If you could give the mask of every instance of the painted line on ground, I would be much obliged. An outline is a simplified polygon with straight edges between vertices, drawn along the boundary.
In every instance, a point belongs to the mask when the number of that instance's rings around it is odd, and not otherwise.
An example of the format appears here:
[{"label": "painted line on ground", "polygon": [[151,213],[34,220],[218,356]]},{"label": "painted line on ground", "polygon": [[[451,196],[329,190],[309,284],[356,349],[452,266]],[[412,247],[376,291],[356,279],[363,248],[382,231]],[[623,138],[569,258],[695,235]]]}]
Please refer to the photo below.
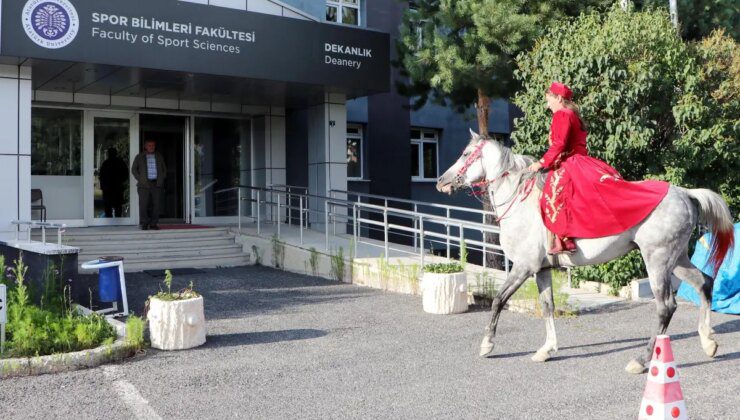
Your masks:
[{"label": "painted line on ground", "polygon": [[122,375],[116,366],[106,366],[102,368],[106,377],[113,380],[112,384],[119,397],[132,412],[137,419],[145,420],[156,419],[162,419],[149,404],[148,400],[143,397],[132,383],[120,378]]}]

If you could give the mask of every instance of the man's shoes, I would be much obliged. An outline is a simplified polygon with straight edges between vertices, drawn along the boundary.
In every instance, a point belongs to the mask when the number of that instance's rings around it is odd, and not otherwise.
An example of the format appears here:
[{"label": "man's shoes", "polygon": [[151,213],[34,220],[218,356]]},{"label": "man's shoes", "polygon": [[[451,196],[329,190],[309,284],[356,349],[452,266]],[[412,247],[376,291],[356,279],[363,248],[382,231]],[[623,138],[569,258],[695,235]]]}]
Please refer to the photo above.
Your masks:
[{"label": "man's shoes", "polygon": [[149,228],[151,230],[160,230],[160,227],[157,225],[150,225]]},{"label": "man's shoes", "polygon": [[147,225],[140,225],[140,229],[143,230],[149,230],[150,227]]}]

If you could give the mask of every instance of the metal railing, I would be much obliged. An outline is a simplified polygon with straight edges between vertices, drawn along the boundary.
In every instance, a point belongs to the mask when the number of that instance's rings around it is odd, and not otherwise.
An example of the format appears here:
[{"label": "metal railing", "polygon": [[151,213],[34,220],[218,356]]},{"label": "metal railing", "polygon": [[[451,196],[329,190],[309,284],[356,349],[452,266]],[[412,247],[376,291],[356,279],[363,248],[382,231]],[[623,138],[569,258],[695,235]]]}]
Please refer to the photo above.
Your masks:
[{"label": "metal railing", "polygon": [[[494,213],[471,208],[418,201],[347,191],[331,190],[328,197],[308,193],[307,188],[287,185],[275,185],[268,187],[238,186],[238,230],[242,230],[243,219],[250,219],[256,224],[257,234],[261,235],[263,224],[268,221],[274,224],[277,236],[281,237],[281,224],[293,225],[294,212],[298,212],[298,225],[301,245],[303,244],[304,232],[310,226],[324,224],[325,249],[330,252],[330,236],[337,236],[337,224],[344,225],[346,230],[351,230],[356,255],[359,244],[382,248],[384,256],[388,260],[391,251],[419,256],[423,265],[427,250],[433,250],[437,246],[443,247],[447,258],[452,258],[452,247],[460,248],[464,242],[468,250],[481,252],[483,267],[486,268],[486,254],[502,255],[505,269],[508,273],[510,264],[499,244],[486,243],[486,234],[499,234],[499,228],[485,223],[485,217]],[[393,246],[399,244],[391,241],[391,236],[405,239],[413,244],[413,251]],[[370,237],[371,231],[383,236],[382,245],[365,239]],[[250,216],[243,215],[242,202],[255,206]],[[263,217],[263,207],[270,210],[269,218]],[[346,198],[336,197],[344,194]]]},{"label": "metal railing", "polygon": [[31,221],[14,220],[10,223],[16,226],[16,241],[20,241],[21,226],[28,226],[27,231],[27,242],[32,242],[31,235],[32,229],[37,228],[41,229],[41,241],[44,245],[47,243],[46,238],[46,229],[57,229],[57,245],[61,247],[62,243],[62,235],[68,226],[66,224],[62,224],[45,222]]}]

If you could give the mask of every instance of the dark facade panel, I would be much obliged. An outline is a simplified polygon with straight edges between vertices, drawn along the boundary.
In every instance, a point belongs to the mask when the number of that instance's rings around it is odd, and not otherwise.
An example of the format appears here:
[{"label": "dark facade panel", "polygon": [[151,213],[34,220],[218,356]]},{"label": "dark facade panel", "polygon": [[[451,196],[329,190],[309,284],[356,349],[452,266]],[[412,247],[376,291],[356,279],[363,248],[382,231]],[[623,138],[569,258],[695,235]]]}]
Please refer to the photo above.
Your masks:
[{"label": "dark facade panel", "polygon": [[365,93],[382,92],[389,90],[389,34],[381,32],[208,6],[172,0],[130,0],[124,1],[102,0],[9,0],[2,2],[2,19],[0,55],[175,71],[311,84],[354,90],[361,88]]}]

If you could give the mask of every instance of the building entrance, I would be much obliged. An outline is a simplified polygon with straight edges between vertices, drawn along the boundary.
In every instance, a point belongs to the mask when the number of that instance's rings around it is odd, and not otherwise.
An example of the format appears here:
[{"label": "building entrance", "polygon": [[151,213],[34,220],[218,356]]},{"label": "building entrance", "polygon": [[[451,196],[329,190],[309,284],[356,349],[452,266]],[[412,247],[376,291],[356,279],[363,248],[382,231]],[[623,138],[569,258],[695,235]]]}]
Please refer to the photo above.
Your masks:
[{"label": "building entrance", "polygon": [[180,116],[162,115],[140,114],[139,119],[140,132],[139,139],[139,147],[137,152],[143,150],[144,142],[152,140],[156,143],[156,151],[162,155],[167,169],[166,177],[163,190],[160,196],[159,207],[160,211],[159,218],[162,223],[183,223],[186,219],[186,196],[187,186],[185,178],[187,157],[187,133],[188,117]]}]

